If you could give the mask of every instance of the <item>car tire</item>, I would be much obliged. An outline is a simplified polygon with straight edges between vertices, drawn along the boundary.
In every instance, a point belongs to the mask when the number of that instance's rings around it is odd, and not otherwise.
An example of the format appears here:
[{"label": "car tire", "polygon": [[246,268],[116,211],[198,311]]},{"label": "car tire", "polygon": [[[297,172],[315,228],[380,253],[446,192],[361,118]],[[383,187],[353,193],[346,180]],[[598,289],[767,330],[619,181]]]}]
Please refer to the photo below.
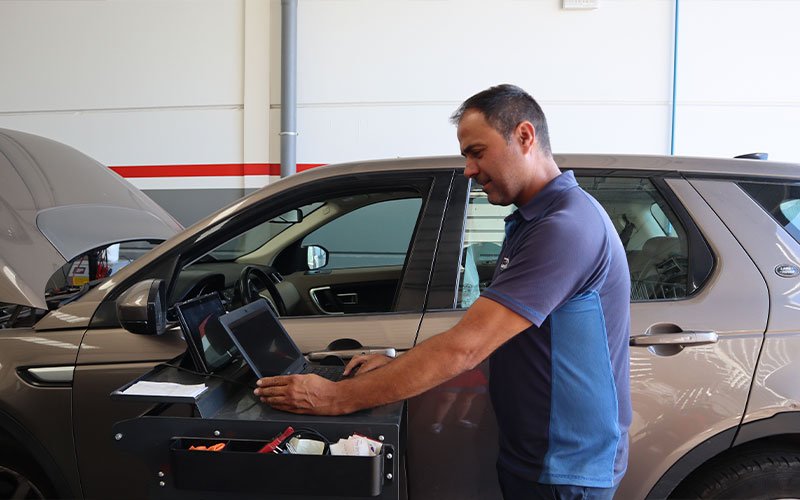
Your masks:
[{"label": "car tire", "polygon": [[773,449],[738,453],[713,461],[693,475],[670,496],[671,499],[755,499],[800,498],[800,450],[792,449]]},{"label": "car tire", "polygon": [[38,483],[37,477],[22,467],[4,463],[0,463],[0,499],[7,499],[36,500],[40,499],[51,498],[45,487]]}]

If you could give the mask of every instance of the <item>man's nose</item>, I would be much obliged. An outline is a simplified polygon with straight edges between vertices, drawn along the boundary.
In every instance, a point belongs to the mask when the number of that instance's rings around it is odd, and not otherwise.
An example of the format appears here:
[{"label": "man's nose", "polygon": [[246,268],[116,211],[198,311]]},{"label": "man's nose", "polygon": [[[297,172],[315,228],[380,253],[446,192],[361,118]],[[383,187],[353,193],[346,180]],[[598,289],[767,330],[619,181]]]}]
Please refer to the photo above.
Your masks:
[{"label": "man's nose", "polygon": [[472,178],[478,175],[479,170],[474,160],[467,158],[466,163],[464,174],[465,178]]}]

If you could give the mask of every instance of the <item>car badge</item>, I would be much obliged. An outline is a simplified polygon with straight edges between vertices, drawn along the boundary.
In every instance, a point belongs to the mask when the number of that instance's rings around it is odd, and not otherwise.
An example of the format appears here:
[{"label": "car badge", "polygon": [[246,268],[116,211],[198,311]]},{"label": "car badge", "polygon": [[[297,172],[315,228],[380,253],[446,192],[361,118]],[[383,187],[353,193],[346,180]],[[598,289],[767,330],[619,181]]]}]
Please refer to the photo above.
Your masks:
[{"label": "car badge", "polygon": [[502,270],[506,269],[509,264],[509,259],[508,257],[504,257],[502,262],[500,266],[501,271]]},{"label": "car badge", "polygon": [[782,265],[779,265],[775,268],[775,272],[778,276],[786,278],[796,277],[800,274],[800,270],[797,266],[786,264]]}]

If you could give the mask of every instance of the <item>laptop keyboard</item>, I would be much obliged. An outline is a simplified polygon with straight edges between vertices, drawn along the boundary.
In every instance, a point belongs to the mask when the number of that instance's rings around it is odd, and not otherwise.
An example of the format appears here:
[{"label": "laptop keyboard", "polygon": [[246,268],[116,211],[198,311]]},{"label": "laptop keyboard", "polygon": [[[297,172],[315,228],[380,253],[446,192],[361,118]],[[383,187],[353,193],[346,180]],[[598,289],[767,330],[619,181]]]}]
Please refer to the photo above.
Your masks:
[{"label": "laptop keyboard", "polygon": [[338,381],[342,379],[344,367],[343,366],[327,365],[318,365],[310,366],[310,365],[306,368],[305,373],[312,373],[332,381]]}]

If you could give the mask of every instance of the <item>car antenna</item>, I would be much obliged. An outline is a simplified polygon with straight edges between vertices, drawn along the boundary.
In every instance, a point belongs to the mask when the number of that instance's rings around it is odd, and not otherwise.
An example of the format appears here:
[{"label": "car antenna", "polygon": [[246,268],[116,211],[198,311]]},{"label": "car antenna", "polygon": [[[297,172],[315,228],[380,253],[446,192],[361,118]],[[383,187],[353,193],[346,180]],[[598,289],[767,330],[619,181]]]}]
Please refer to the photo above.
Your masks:
[{"label": "car antenna", "polygon": [[746,159],[767,160],[768,158],[768,153],[764,152],[759,152],[757,153],[751,153],[739,155],[734,157],[734,158],[741,159]]}]

